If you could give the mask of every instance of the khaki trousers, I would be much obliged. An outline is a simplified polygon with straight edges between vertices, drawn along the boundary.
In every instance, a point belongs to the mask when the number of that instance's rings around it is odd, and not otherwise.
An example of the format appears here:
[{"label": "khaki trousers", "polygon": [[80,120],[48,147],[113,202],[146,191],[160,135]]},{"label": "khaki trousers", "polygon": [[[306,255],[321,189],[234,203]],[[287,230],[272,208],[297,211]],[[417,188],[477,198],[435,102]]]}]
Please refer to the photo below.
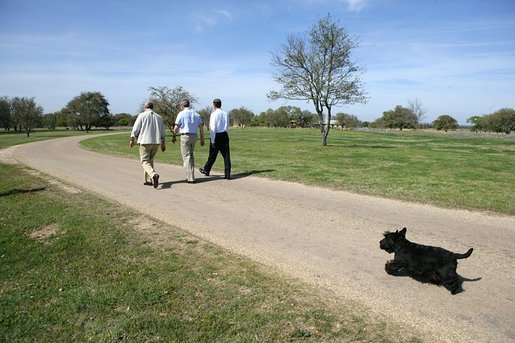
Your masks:
[{"label": "khaki trousers", "polygon": [[185,169],[186,175],[186,180],[191,182],[195,180],[194,173],[195,162],[194,159],[194,148],[196,143],[197,137],[197,133],[193,134],[181,134],[181,152],[183,160],[183,164]]},{"label": "khaki trousers", "polygon": [[154,169],[154,158],[161,144],[140,144],[139,152],[140,156],[140,160],[144,171],[145,182],[151,182],[153,177],[156,173]]}]

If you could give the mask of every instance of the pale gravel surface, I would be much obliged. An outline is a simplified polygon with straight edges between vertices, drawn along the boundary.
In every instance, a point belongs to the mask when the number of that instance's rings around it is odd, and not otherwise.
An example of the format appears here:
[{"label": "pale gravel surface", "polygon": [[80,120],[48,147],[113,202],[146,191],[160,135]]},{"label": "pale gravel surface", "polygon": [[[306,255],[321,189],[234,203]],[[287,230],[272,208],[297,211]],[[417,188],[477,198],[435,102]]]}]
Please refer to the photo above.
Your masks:
[{"label": "pale gravel surface", "polygon": [[[284,273],[330,291],[334,296],[359,302],[384,319],[421,333],[428,342],[515,342],[515,270],[514,265],[515,217],[490,215],[460,210],[453,210],[365,196],[284,182],[274,181],[248,176],[226,181],[217,173],[209,178],[197,174],[197,183],[193,185],[184,183],[184,172],[181,167],[157,164],[161,184],[157,190],[142,185],[142,168],[136,160],[107,156],[81,149],[76,143],[85,137],[71,137],[22,145],[0,151],[4,162],[12,155],[17,161],[44,172],[70,186],[89,190],[162,221],[179,227],[234,252],[251,258]],[[378,248],[383,231],[399,229],[408,226],[408,239],[424,244],[441,246],[456,252],[464,252],[471,247],[475,248],[472,256],[459,262],[458,273],[467,278],[483,278],[479,281],[464,283],[465,292],[453,296],[443,288],[419,283],[408,278],[395,278],[384,273],[384,262],[392,257]],[[178,154],[177,148],[169,146],[167,153]]]}]

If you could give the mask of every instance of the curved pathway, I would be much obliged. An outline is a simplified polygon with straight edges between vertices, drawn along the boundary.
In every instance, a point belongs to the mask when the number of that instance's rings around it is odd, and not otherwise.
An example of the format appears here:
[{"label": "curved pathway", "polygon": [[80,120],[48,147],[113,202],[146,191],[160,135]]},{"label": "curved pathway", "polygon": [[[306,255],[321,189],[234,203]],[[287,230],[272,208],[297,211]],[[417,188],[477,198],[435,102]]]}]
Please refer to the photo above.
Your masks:
[{"label": "curved pathway", "polygon": [[[9,149],[17,161],[44,172],[64,182],[96,193],[157,219],[176,226],[223,247],[332,292],[334,296],[358,301],[388,320],[421,334],[428,342],[515,342],[515,217],[500,216],[414,204],[241,175],[228,182],[218,175],[207,177],[197,174],[197,184],[185,184],[183,167],[157,164],[161,184],[157,190],[142,185],[142,168],[137,160],[113,157],[81,149],[77,144],[83,137],[71,137],[17,146]],[[383,231],[398,229],[408,227],[407,239],[427,245],[437,245],[456,252],[463,252],[474,246],[472,257],[459,261],[458,274],[471,279],[481,277],[480,281],[464,283],[465,292],[454,296],[442,287],[418,283],[412,279],[391,277],[384,272],[384,262],[392,257],[378,248]],[[181,204],[196,204],[190,208]]]}]

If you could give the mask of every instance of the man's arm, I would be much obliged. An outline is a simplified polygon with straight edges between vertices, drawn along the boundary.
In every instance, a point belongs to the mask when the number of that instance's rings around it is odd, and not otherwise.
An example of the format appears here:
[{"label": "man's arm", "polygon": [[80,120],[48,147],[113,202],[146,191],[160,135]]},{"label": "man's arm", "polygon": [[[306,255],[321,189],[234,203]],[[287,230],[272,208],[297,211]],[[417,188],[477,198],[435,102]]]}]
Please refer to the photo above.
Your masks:
[{"label": "man's arm", "polygon": [[176,136],[179,130],[179,125],[177,123],[174,126],[173,130],[172,128],[172,143],[175,144],[176,140]]},{"label": "man's arm", "polygon": [[209,128],[210,130],[210,138],[211,144],[214,148],[215,139],[216,135],[216,111],[211,113],[210,118]]},{"label": "man's arm", "polygon": [[129,145],[132,148],[134,146],[135,140],[139,135],[141,128],[141,120],[139,114],[133,126],[133,128],[131,132],[131,135]]},{"label": "man's arm", "polygon": [[161,149],[163,153],[166,149],[166,132],[164,123],[161,119],[160,131],[161,145]]}]

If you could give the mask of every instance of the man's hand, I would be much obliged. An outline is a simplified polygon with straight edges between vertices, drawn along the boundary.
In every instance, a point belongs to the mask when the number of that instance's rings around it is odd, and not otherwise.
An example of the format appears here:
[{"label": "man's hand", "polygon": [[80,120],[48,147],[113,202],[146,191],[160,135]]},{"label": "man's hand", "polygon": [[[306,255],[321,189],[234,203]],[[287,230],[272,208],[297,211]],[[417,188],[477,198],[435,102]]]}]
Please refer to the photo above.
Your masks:
[{"label": "man's hand", "polygon": [[166,149],[166,146],[164,142],[161,144],[161,149],[163,153]]},{"label": "man's hand", "polygon": [[211,143],[211,146],[214,150],[216,148],[215,143]]},{"label": "man's hand", "polygon": [[176,140],[176,135],[173,135],[172,138],[172,143],[175,144]]},{"label": "man's hand", "polygon": [[201,147],[202,146],[206,145],[205,144],[205,143],[203,136],[200,140]]},{"label": "man's hand", "polygon": [[132,148],[134,145],[134,137],[131,137],[130,139],[129,146]]}]

